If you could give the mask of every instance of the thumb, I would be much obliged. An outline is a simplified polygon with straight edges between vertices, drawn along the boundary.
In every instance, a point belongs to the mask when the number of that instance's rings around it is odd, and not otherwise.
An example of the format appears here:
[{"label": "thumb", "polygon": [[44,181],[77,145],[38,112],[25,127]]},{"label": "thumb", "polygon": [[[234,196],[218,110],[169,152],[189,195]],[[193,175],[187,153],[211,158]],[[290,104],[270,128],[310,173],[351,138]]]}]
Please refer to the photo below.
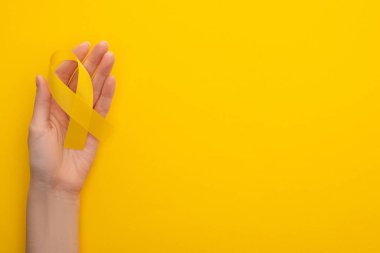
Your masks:
[{"label": "thumb", "polygon": [[50,100],[51,96],[50,91],[49,91],[47,82],[43,76],[41,75],[37,75],[36,78],[36,84],[37,88],[35,100],[34,109],[32,120],[32,124],[35,126],[39,126],[43,127],[47,125],[49,121],[50,105]]}]

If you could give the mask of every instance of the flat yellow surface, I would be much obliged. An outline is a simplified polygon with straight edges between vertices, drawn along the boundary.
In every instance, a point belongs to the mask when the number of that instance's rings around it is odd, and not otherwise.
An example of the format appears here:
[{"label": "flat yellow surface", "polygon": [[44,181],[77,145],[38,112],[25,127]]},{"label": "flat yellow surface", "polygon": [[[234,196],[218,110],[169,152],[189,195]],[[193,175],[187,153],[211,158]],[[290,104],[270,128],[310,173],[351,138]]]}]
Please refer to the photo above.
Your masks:
[{"label": "flat yellow surface", "polygon": [[328,0],[271,0],[267,1],[245,0],[199,0],[187,1],[165,0],[120,1],[115,0],[19,1],[3,1],[0,12],[1,78],[0,104],[1,112],[0,137],[0,253],[24,252],[26,194],[29,174],[26,137],[35,94],[34,74],[47,74],[50,54],[57,49],[68,49],[85,40],[95,43],[103,39],[108,40],[116,56],[115,74],[117,81],[117,93],[108,119],[115,127],[112,136],[103,143],[82,195],[80,230],[81,253],[123,252],[134,253],[246,253],[356,253],[380,253],[380,1]]}]

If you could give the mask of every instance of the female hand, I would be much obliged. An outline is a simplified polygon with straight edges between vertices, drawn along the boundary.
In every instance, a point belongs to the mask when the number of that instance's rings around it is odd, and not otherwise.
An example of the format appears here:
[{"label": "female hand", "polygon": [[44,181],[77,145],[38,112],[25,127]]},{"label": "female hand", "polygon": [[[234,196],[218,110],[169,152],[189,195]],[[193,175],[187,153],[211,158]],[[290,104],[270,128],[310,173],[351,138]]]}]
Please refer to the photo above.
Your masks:
[{"label": "female hand", "polygon": [[[98,145],[98,141],[89,132],[84,150],[76,150],[64,148],[64,141],[69,121],[69,117],[59,106],[52,97],[49,91],[47,81],[40,75],[36,77],[37,90],[32,120],[30,124],[28,141],[29,147],[29,154],[31,173],[31,186],[38,185],[50,190],[73,194],[79,194],[88,173],[94,160]],[[89,55],[90,44],[86,42],[79,44],[73,51],[76,56],[80,59],[92,78],[93,84],[94,103],[93,105],[95,110],[104,116],[108,113],[114,93],[115,87],[115,79],[110,75],[114,62],[114,55],[108,49],[108,45],[104,40],[93,47]],[[56,72],[60,79],[65,83],[74,91],[77,84],[77,72],[72,76],[77,66],[76,62],[70,61],[66,61],[59,66]]]}]

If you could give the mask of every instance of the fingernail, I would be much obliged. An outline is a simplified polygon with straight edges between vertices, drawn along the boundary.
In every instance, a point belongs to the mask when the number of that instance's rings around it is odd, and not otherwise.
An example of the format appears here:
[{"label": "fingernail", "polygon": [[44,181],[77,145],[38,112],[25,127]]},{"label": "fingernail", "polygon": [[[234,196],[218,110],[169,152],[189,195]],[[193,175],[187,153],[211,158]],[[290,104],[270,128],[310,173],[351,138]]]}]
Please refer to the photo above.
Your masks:
[{"label": "fingernail", "polygon": [[85,45],[87,45],[89,48],[91,45],[92,44],[88,41],[85,41],[80,44]]},{"label": "fingernail", "polygon": [[114,55],[115,54],[111,51],[109,51],[106,53],[107,57],[114,58],[115,58]]},{"label": "fingernail", "polygon": [[40,86],[40,78],[41,78],[39,74],[37,74],[36,77],[36,87],[39,88]]},{"label": "fingernail", "polygon": [[108,47],[108,42],[105,40],[103,40],[99,42],[99,44],[104,46],[107,47]]}]

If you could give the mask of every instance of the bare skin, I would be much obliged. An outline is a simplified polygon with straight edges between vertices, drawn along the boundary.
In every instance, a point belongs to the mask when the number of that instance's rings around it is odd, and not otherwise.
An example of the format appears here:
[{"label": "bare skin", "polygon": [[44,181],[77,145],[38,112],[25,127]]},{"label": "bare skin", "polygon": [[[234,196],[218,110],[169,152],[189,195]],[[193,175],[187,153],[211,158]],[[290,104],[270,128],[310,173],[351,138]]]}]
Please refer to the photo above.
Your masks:
[{"label": "bare skin", "polygon": [[[69,121],[67,114],[59,107],[50,94],[47,81],[40,74],[36,78],[37,89],[33,115],[30,125],[28,141],[29,147],[30,173],[30,183],[28,195],[27,216],[27,228],[26,253],[74,253],[79,252],[78,231],[78,218],[80,199],[80,192],[95,158],[99,142],[89,133],[84,150],[65,149],[63,145]],[[108,49],[108,44],[103,41],[93,47],[90,53],[90,44],[86,42],[80,44],[72,50],[82,62],[92,77],[94,96],[94,109],[102,115],[106,116],[110,108],[115,89],[115,79],[110,75],[114,62],[114,56]],[[77,83],[77,74],[69,81],[76,68],[76,63],[67,60],[57,70],[57,74],[71,89],[75,90]]]}]

